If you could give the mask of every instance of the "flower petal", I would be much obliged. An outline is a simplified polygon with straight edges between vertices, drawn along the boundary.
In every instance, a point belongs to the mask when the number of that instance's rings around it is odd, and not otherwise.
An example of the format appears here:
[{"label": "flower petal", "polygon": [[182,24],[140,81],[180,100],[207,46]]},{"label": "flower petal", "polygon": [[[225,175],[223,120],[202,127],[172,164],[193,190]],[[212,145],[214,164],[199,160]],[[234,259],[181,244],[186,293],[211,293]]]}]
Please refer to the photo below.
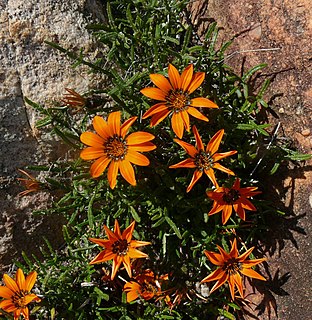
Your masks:
[{"label": "flower petal", "polygon": [[187,90],[189,93],[190,95],[193,92],[201,85],[205,78],[205,73],[203,72],[198,72],[194,74],[191,82]]},{"label": "flower petal", "polygon": [[201,172],[203,171],[195,170],[194,175],[193,173],[192,179],[188,187],[187,188],[186,192],[192,191],[191,190],[195,184],[201,177],[203,173]]},{"label": "flower petal", "polygon": [[120,136],[120,121],[121,115],[120,111],[118,111],[110,113],[107,120],[109,131],[110,132],[109,136],[111,136],[115,135]]},{"label": "flower petal", "polygon": [[132,145],[136,145],[138,144],[147,142],[152,140],[156,137],[155,136],[147,132],[146,132],[138,131],[140,132],[135,132],[130,134],[126,139],[127,143],[127,145],[131,146]]},{"label": "flower petal", "polygon": [[188,143],[178,139],[174,139],[174,141],[180,145],[192,158],[196,158],[195,157],[198,152],[198,150],[192,145]]},{"label": "flower petal", "polygon": [[222,217],[222,223],[223,225],[226,224],[226,223],[229,219],[232,213],[232,205],[225,205],[223,206]]},{"label": "flower petal", "polygon": [[142,119],[146,119],[148,117],[160,112],[163,112],[165,110],[169,111],[168,106],[166,104],[162,103],[160,103],[153,105],[151,108],[146,111],[142,117]]},{"label": "flower petal", "polygon": [[145,152],[155,150],[157,148],[156,145],[151,142],[144,142],[146,143],[142,143],[137,145],[132,145],[128,148],[133,151]]},{"label": "flower petal", "polygon": [[241,268],[241,273],[245,275],[246,276],[257,279],[265,281],[267,280],[261,275],[257,272],[252,269]]},{"label": "flower petal", "polygon": [[159,123],[165,118],[169,115],[170,111],[171,110],[168,109],[164,110],[152,116],[150,124],[151,127],[153,127],[157,125]]},{"label": "flower petal", "polygon": [[196,141],[196,145],[198,150],[204,150],[204,146],[202,142],[201,138],[195,125],[192,128],[194,136]]},{"label": "flower petal", "polygon": [[112,162],[111,160],[110,166],[109,166],[107,175],[109,183],[111,189],[114,189],[116,185],[117,175],[118,174],[119,162],[113,160]]},{"label": "flower petal", "polygon": [[130,260],[129,252],[124,256],[123,257],[123,264],[130,278],[132,277],[131,265]]},{"label": "flower petal", "polygon": [[141,93],[147,97],[148,97],[154,100],[166,101],[166,95],[163,91],[158,88],[150,87],[148,87],[141,90],[140,91]]},{"label": "flower petal", "polygon": [[224,272],[223,274],[211,289],[210,291],[210,295],[213,292],[225,283],[228,279],[228,275]]},{"label": "flower petal", "polygon": [[230,151],[222,153],[216,153],[212,156],[215,162],[219,161],[219,160],[232,155],[236,154],[238,152],[235,150],[231,151]]},{"label": "flower petal", "polygon": [[245,211],[241,204],[242,203],[235,203],[234,205],[233,203],[233,207],[235,211],[241,219],[245,221]]},{"label": "flower petal", "polygon": [[205,250],[204,253],[210,261],[212,263],[215,265],[220,266],[224,265],[224,262],[222,256],[219,254],[211,251]]},{"label": "flower petal", "polygon": [[159,74],[150,74],[150,78],[153,83],[167,95],[169,91],[173,89],[169,82],[163,75]]},{"label": "flower petal", "polygon": [[242,208],[252,211],[257,211],[256,207],[247,199],[243,197],[241,197],[240,201]]},{"label": "flower petal", "polygon": [[14,294],[14,292],[7,287],[5,286],[0,286],[0,297],[7,299],[10,299]]},{"label": "flower petal", "polygon": [[144,253],[141,251],[134,248],[130,247],[128,253],[128,255],[132,258],[146,258],[149,256],[145,253]]},{"label": "flower petal", "polygon": [[218,186],[218,184],[215,177],[214,170],[211,168],[207,170],[204,170],[205,174],[206,174],[213,184],[214,186]]},{"label": "flower petal", "polygon": [[188,112],[184,110],[183,109],[180,113],[181,117],[183,121],[184,127],[189,133],[190,130],[190,124]]},{"label": "flower petal", "polygon": [[93,178],[97,178],[98,177],[103,173],[110,162],[111,160],[110,158],[105,156],[98,159],[91,165],[90,169],[90,173]]},{"label": "flower petal", "polygon": [[25,287],[25,277],[23,272],[22,269],[19,268],[16,273],[16,282],[18,286],[20,289],[21,290],[28,290]]},{"label": "flower petal", "polygon": [[[123,260],[121,256],[115,255],[114,260],[113,258],[112,272],[111,276],[111,280],[113,280]],[[130,276],[131,278],[131,275]]]},{"label": "flower petal", "polygon": [[225,273],[222,269],[223,268],[218,268],[202,280],[201,279],[201,283],[213,281],[218,280],[223,277]]},{"label": "flower petal", "polygon": [[180,85],[181,79],[180,75],[177,69],[171,64],[169,64],[168,69],[168,74],[170,82],[174,90],[176,89],[180,89]]},{"label": "flower petal", "polygon": [[235,175],[235,173],[231,170],[227,168],[226,168],[220,164],[218,163],[214,163],[213,165],[213,169],[214,168],[229,174],[231,175]]},{"label": "flower petal", "polygon": [[109,136],[110,134],[107,122],[101,117],[99,116],[95,116],[93,119],[93,126],[98,135],[102,137],[102,138],[106,140]]},{"label": "flower petal", "polygon": [[89,146],[101,148],[102,146],[102,149],[105,141],[102,137],[101,137],[98,135],[91,132],[83,132],[80,137],[81,142]]},{"label": "flower petal", "polygon": [[134,151],[135,150],[129,148],[125,159],[129,161],[134,164],[141,166],[148,166],[150,163],[149,159],[144,155],[139,153],[140,152]]},{"label": "flower petal", "polygon": [[201,120],[208,122],[209,120],[209,119],[196,109],[192,107],[188,107],[187,112],[194,117]]},{"label": "flower petal", "polygon": [[134,170],[132,166],[129,161],[125,159],[125,160],[121,161],[119,166],[120,172],[124,179],[130,184],[134,186],[136,185],[136,182]]},{"label": "flower petal", "polygon": [[187,90],[192,80],[193,76],[193,64],[191,64],[185,68],[181,75],[181,80],[180,78],[181,83],[180,84],[180,88],[185,92],[187,92]]},{"label": "flower petal", "polygon": [[189,159],[186,159],[176,164],[170,166],[169,168],[196,168],[196,166],[193,159],[187,158]]},{"label": "flower petal", "polygon": [[212,137],[207,145],[206,150],[207,154],[208,152],[212,155],[214,155],[218,149],[220,145],[222,138],[224,134],[224,129],[221,129]]},{"label": "flower petal", "polygon": [[20,291],[18,286],[16,282],[7,274],[4,274],[3,276],[3,280],[5,284],[10,290],[14,292],[18,292]]},{"label": "flower petal", "polygon": [[191,106],[195,107],[218,108],[218,107],[215,103],[210,100],[206,98],[200,97],[199,97],[191,100]]},{"label": "flower petal", "polygon": [[101,157],[106,157],[105,152],[104,154],[104,149],[102,146],[101,148],[97,147],[87,147],[81,151],[80,156],[83,160],[92,160],[97,159]]},{"label": "flower petal", "polygon": [[123,139],[126,135],[128,131],[134,122],[136,121],[137,117],[131,117],[131,118],[125,121],[122,125],[120,129],[120,134]]},{"label": "flower petal", "polygon": [[174,112],[171,119],[172,128],[175,134],[181,139],[183,135],[184,129],[184,124],[182,116],[181,116],[180,112],[178,113]]}]

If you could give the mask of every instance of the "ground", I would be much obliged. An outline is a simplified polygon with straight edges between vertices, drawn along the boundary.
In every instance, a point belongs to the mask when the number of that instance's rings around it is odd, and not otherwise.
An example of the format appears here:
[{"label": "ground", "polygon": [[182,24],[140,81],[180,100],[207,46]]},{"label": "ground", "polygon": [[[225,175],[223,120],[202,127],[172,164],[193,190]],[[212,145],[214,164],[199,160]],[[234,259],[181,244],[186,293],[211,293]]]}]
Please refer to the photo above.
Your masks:
[{"label": "ground", "polygon": [[[234,68],[238,74],[260,63],[267,63],[268,67],[258,75],[259,79],[271,78],[272,82],[266,96],[270,106],[269,117],[273,127],[279,124],[278,135],[279,139],[291,139],[295,147],[303,153],[311,153],[312,145],[312,93],[311,82],[312,78],[311,63],[312,9],[310,0],[295,1],[283,0],[240,0],[232,2],[224,0],[192,1],[188,7],[192,22],[199,36],[203,35],[211,22],[216,21],[220,29],[220,42],[233,39],[233,43],[226,56],[226,63]],[[311,250],[312,202],[312,160],[302,163],[291,163],[274,178],[264,177],[268,190],[277,205],[286,215],[271,220],[270,228],[265,232],[262,247],[268,259],[263,272],[269,280],[264,284],[255,283],[258,289],[254,294],[250,286],[251,308],[247,308],[248,314],[247,319],[279,319],[283,320],[310,319],[312,312],[312,302],[309,280],[312,276],[310,266],[312,262]]]}]

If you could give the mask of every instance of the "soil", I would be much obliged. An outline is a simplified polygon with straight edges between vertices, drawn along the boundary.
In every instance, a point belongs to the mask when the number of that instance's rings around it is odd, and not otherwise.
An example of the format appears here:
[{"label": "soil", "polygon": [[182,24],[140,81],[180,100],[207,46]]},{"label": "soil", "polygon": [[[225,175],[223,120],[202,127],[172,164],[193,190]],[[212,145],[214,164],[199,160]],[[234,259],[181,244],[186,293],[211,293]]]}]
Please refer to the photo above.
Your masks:
[{"label": "soil", "polygon": [[[312,31],[312,8],[310,0],[291,1],[287,0],[239,0],[235,1],[219,0],[191,1],[188,10],[195,28],[200,38],[204,35],[210,23],[216,21],[220,30],[219,43],[229,40],[233,40],[225,61],[239,74],[261,63],[267,63],[267,67],[258,75],[258,79],[271,78],[271,84],[266,95],[266,101],[269,101],[269,117],[273,127],[278,125],[278,139],[292,142],[293,146],[303,153],[311,153],[312,147],[312,47],[311,43]],[[277,319],[286,320],[311,319],[312,305],[310,282],[312,275],[310,266],[312,262],[311,250],[312,210],[312,160],[304,162],[293,162],[273,177],[264,177],[267,188],[278,208],[287,214],[270,218],[270,226],[263,235],[264,240],[261,245],[268,260],[262,271],[268,280],[266,283],[253,282],[254,287],[246,283],[250,303],[241,319]]]}]

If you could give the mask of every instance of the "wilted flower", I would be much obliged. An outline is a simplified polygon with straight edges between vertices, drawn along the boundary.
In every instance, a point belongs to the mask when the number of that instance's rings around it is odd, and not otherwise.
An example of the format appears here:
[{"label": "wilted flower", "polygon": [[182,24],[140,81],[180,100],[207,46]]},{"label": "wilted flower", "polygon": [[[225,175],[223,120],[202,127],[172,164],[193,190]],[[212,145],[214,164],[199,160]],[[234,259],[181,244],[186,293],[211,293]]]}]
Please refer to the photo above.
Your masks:
[{"label": "wilted flower", "polygon": [[41,189],[41,183],[38,181],[31,175],[25,171],[21,169],[18,169],[21,173],[25,175],[28,178],[17,178],[17,180],[21,181],[24,185],[26,189],[26,190],[23,191],[19,193],[19,196],[24,196],[32,192],[35,192]]}]

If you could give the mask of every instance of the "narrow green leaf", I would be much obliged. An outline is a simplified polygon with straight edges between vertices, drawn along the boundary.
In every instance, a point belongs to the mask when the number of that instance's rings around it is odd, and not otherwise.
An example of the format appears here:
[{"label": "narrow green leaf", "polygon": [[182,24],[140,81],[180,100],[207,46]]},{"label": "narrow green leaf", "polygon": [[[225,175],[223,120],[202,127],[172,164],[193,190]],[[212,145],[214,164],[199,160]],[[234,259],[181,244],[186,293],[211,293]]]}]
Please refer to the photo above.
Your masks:
[{"label": "narrow green leaf", "polygon": [[182,239],[181,233],[180,232],[178,228],[174,222],[167,216],[166,215],[165,219],[170,226],[176,234],[178,237],[178,238]]}]

